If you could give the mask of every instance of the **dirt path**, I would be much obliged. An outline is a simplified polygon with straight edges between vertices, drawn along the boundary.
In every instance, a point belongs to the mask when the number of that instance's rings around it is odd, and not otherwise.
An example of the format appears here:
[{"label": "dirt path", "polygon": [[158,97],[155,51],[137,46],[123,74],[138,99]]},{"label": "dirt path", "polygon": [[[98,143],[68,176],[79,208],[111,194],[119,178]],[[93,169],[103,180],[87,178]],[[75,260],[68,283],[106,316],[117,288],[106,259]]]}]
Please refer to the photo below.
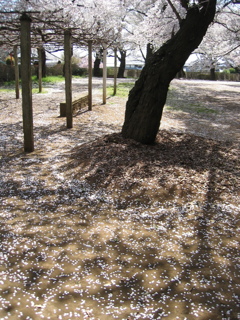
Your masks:
[{"label": "dirt path", "polygon": [[[74,128],[67,131],[64,117],[59,119],[59,103],[64,100],[63,85],[47,88],[48,93],[33,95],[35,151],[29,154],[23,153],[21,111],[21,100],[16,101],[11,93],[0,93],[0,106],[1,110],[0,175],[0,318],[6,320],[28,319],[75,320],[84,319],[101,320],[126,319],[210,320],[240,319],[239,295],[240,291],[239,256],[239,204],[239,129],[237,115],[240,87],[239,83],[221,83],[177,81],[172,82],[169,98],[156,144],[152,146],[143,146],[136,142],[122,139],[119,134],[124,116],[124,98],[110,97],[106,106],[101,105],[101,94],[98,90],[98,79],[94,91],[94,107],[92,112],[82,111],[74,117]],[[74,83],[74,91],[85,90],[86,79]]]},{"label": "dirt path", "polygon": [[240,142],[240,126],[238,114],[239,114],[240,100],[240,83],[234,82],[221,82],[188,80],[174,80],[171,85],[169,96],[163,119],[162,120],[162,128],[170,129],[185,132],[191,133],[216,140],[229,141],[235,141]]},{"label": "dirt path", "polygon": [[[161,129],[166,129],[172,131],[190,133],[217,140],[240,142],[240,129],[238,116],[240,96],[240,83],[233,83],[201,81],[192,81],[174,80],[171,86],[167,103],[164,112],[161,125]],[[124,120],[125,104],[126,98],[111,97],[105,106],[101,105],[101,79],[95,79],[94,88],[94,106],[92,114],[84,111],[78,116],[74,118],[74,128],[69,136],[74,137],[76,132],[76,138],[80,142],[86,142],[104,134],[113,132],[120,131]],[[37,149],[44,148],[44,139],[38,139],[49,134],[51,136],[58,132],[63,133],[59,136],[63,144],[64,136],[68,136],[70,132],[65,131],[65,118],[59,118],[59,103],[65,100],[64,87],[64,83],[57,86],[51,86],[46,88],[47,94],[33,94],[33,103],[35,144]],[[21,99],[17,101],[12,93],[0,92],[1,124],[1,140],[0,151],[13,150],[12,145],[21,148],[22,141],[21,116]],[[75,79],[73,86],[73,99],[87,92],[87,79]],[[112,85],[112,80],[108,80],[108,84]]]}]

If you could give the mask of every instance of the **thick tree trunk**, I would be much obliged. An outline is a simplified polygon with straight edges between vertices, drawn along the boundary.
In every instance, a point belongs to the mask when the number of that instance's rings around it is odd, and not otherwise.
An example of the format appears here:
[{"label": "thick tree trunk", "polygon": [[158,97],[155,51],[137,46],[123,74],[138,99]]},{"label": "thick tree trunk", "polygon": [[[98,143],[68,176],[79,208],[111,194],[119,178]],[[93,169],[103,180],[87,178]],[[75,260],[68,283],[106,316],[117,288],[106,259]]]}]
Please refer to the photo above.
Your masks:
[{"label": "thick tree trunk", "polygon": [[179,31],[167,42],[147,60],[138,80],[133,88],[130,92],[128,101],[126,106],[125,119],[121,134],[126,138],[131,138],[142,143],[149,144],[154,142],[159,129],[163,108],[165,104],[169,85],[171,81],[181,69],[191,53],[199,46],[206,32],[209,25],[212,21],[215,14],[216,0],[210,0],[204,3],[202,8],[195,6],[189,9],[185,20],[183,20]]},{"label": "thick tree trunk", "polygon": [[117,78],[124,78],[124,74],[126,65],[126,51],[124,50],[120,50],[120,59],[119,57],[120,65],[118,71]]}]

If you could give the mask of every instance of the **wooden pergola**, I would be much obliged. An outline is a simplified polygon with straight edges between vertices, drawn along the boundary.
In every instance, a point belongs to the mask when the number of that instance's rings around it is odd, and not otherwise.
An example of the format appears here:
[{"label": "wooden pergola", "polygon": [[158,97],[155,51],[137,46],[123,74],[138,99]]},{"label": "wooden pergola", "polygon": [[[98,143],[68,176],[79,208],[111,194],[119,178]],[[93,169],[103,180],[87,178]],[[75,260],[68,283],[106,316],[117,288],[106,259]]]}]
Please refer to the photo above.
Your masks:
[{"label": "wooden pergola", "polygon": [[[32,95],[31,66],[31,48],[32,50],[31,35],[32,31],[31,28],[32,20],[29,13],[23,12],[20,16],[20,28],[19,26],[20,36],[21,64],[22,96],[23,127],[24,139],[24,152],[30,152],[34,151],[33,117]],[[73,128],[72,96],[72,73],[71,66],[72,46],[73,40],[77,43],[76,39],[74,39],[74,33],[76,30],[69,28],[62,29],[62,39],[59,44],[59,45],[63,44],[64,50],[65,80],[66,117],[66,124],[67,128]],[[106,97],[107,63],[107,48],[108,39],[96,38],[87,36],[85,39],[81,39],[83,45],[88,47],[88,110],[92,110],[92,55],[93,45],[97,45],[101,44],[103,47],[103,104],[106,104]],[[15,73],[15,85],[16,99],[19,99],[19,78],[18,59],[17,50],[19,43],[14,45]],[[41,44],[34,43],[38,48],[38,53],[39,61],[38,65],[39,77],[39,92],[42,92],[42,71],[41,48]],[[114,50],[115,54],[114,90],[114,94],[116,94],[117,81],[116,82],[117,72],[117,67],[116,50]]]}]

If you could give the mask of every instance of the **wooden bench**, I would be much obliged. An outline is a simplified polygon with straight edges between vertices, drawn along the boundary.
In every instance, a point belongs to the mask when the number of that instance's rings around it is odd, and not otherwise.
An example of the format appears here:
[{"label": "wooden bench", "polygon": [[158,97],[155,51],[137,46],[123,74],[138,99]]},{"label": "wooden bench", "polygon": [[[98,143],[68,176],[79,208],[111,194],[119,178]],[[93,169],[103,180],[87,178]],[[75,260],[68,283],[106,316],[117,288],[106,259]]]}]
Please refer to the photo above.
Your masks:
[{"label": "wooden bench", "polygon": [[[72,104],[72,110],[73,114],[80,110],[84,107],[88,105],[88,95],[86,96],[81,97],[78,99],[73,101]],[[64,103],[60,103],[60,117],[66,117],[66,102],[62,102]]]}]

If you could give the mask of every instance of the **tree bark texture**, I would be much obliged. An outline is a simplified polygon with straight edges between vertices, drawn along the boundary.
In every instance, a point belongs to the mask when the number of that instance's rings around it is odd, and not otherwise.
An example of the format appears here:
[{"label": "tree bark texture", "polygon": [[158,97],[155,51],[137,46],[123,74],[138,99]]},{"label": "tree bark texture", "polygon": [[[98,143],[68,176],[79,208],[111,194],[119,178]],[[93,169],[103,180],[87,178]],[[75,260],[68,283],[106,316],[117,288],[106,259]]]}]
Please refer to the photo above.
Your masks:
[{"label": "tree bark texture", "polygon": [[123,137],[130,138],[145,144],[150,144],[154,143],[160,124],[163,108],[166,101],[169,85],[171,81],[182,68],[189,56],[200,44],[206,32],[208,27],[213,20],[215,14],[216,0],[210,0],[207,2],[203,2],[201,9],[197,6],[189,7],[186,17],[182,22],[179,31],[147,60],[145,65],[138,80],[133,88],[130,92],[126,107],[125,118],[122,130]]}]

